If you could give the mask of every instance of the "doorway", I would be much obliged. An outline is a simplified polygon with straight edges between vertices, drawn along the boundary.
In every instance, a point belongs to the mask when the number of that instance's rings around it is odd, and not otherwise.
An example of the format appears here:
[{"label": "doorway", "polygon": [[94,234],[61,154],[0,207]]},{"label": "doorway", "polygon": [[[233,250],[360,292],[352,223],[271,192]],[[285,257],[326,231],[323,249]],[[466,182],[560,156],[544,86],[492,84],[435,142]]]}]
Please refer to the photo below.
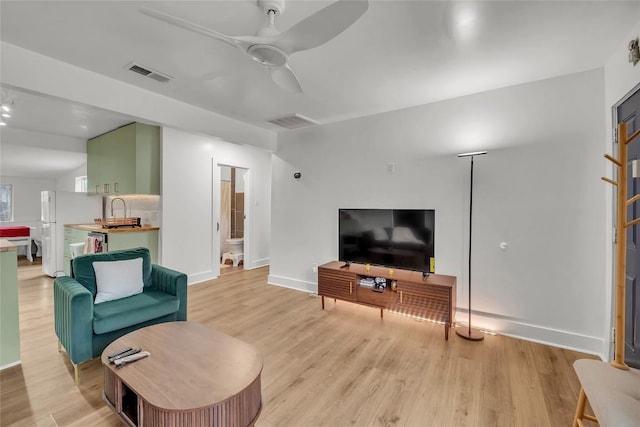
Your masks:
[{"label": "doorway", "polygon": [[219,227],[219,248],[220,274],[244,269],[245,261],[245,231],[247,183],[247,169],[233,166],[219,165],[220,173],[220,198]]},{"label": "doorway", "polygon": [[[625,299],[624,339],[625,343],[625,364],[635,368],[640,368],[640,224],[636,224],[627,228]],[[628,136],[630,136],[640,128],[640,84],[614,108],[616,123],[626,123]],[[634,161],[640,164],[640,141],[636,139],[628,144],[628,163],[627,200],[640,192],[640,178],[634,177],[632,165]],[[627,210],[627,221],[640,217],[640,200],[628,205]]]}]

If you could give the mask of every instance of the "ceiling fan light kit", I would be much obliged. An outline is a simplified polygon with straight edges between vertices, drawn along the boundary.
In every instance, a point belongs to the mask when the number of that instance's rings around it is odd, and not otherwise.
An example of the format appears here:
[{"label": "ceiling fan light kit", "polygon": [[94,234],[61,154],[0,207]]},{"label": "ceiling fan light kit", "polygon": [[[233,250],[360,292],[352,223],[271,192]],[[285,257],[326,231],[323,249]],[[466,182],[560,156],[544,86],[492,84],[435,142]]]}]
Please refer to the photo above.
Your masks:
[{"label": "ceiling fan light kit", "polygon": [[140,12],[153,18],[214,39],[236,47],[255,61],[269,68],[272,79],[278,85],[284,89],[294,93],[302,93],[302,88],[295,74],[288,64],[289,56],[297,52],[314,48],[328,42],[348,28],[362,16],[368,8],[368,0],[355,1],[339,0],[324,8],[299,22],[284,32],[278,31],[275,27],[275,16],[281,14],[285,7],[285,0],[257,0],[257,6],[263,10],[268,18],[268,24],[257,31],[255,36],[232,36],[224,34],[203,26],[160,11],[143,7]]},{"label": "ceiling fan light kit", "polygon": [[257,44],[249,47],[248,52],[252,59],[264,65],[276,67],[282,66],[286,64],[288,59],[286,54],[281,50],[273,46],[264,44]]}]

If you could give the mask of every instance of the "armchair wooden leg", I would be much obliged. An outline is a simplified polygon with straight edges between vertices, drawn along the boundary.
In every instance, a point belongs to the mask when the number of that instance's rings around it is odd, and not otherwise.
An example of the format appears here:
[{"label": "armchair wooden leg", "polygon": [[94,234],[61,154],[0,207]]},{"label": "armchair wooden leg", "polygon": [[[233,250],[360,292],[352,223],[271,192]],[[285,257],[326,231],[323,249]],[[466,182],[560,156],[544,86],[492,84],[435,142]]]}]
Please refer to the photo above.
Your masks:
[{"label": "armchair wooden leg", "polygon": [[[74,380],[77,386],[78,385],[80,384],[80,364],[74,364],[72,361],[72,364],[74,368]],[[59,339],[58,342],[58,352],[62,352],[63,351],[63,347]]]},{"label": "armchair wooden leg", "polygon": [[78,364],[73,364],[74,370],[74,377],[76,385],[79,385],[80,383],[80,365]]}]

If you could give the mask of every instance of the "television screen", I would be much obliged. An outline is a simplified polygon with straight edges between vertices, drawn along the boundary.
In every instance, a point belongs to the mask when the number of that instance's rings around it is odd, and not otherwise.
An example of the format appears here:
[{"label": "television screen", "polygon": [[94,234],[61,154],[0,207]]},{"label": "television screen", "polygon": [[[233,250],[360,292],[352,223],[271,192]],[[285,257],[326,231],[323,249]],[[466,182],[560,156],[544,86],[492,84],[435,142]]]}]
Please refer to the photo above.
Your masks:
[{"label": "television screen", "polygon": [[339,209],[339,260],[345,262],[351,262],[430,272],[430,258],[434,256],[434,236],[435,210],[405,209]]}]

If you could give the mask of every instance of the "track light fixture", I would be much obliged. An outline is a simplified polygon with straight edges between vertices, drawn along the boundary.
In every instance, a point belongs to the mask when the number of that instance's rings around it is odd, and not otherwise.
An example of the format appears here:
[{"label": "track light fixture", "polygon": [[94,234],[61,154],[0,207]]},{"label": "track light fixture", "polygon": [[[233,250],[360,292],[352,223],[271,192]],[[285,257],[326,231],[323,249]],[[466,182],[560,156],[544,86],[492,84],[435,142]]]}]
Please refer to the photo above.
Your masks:
[{"label": "track light fixture", "polygon": [[7,125],[6,119],[10,118],[12,114],[8,114],[10,113],[12,109],[13,101],[9,101],[11,102],[3,102],[0,106],[0,126],[4,127],[5,126]]}]

